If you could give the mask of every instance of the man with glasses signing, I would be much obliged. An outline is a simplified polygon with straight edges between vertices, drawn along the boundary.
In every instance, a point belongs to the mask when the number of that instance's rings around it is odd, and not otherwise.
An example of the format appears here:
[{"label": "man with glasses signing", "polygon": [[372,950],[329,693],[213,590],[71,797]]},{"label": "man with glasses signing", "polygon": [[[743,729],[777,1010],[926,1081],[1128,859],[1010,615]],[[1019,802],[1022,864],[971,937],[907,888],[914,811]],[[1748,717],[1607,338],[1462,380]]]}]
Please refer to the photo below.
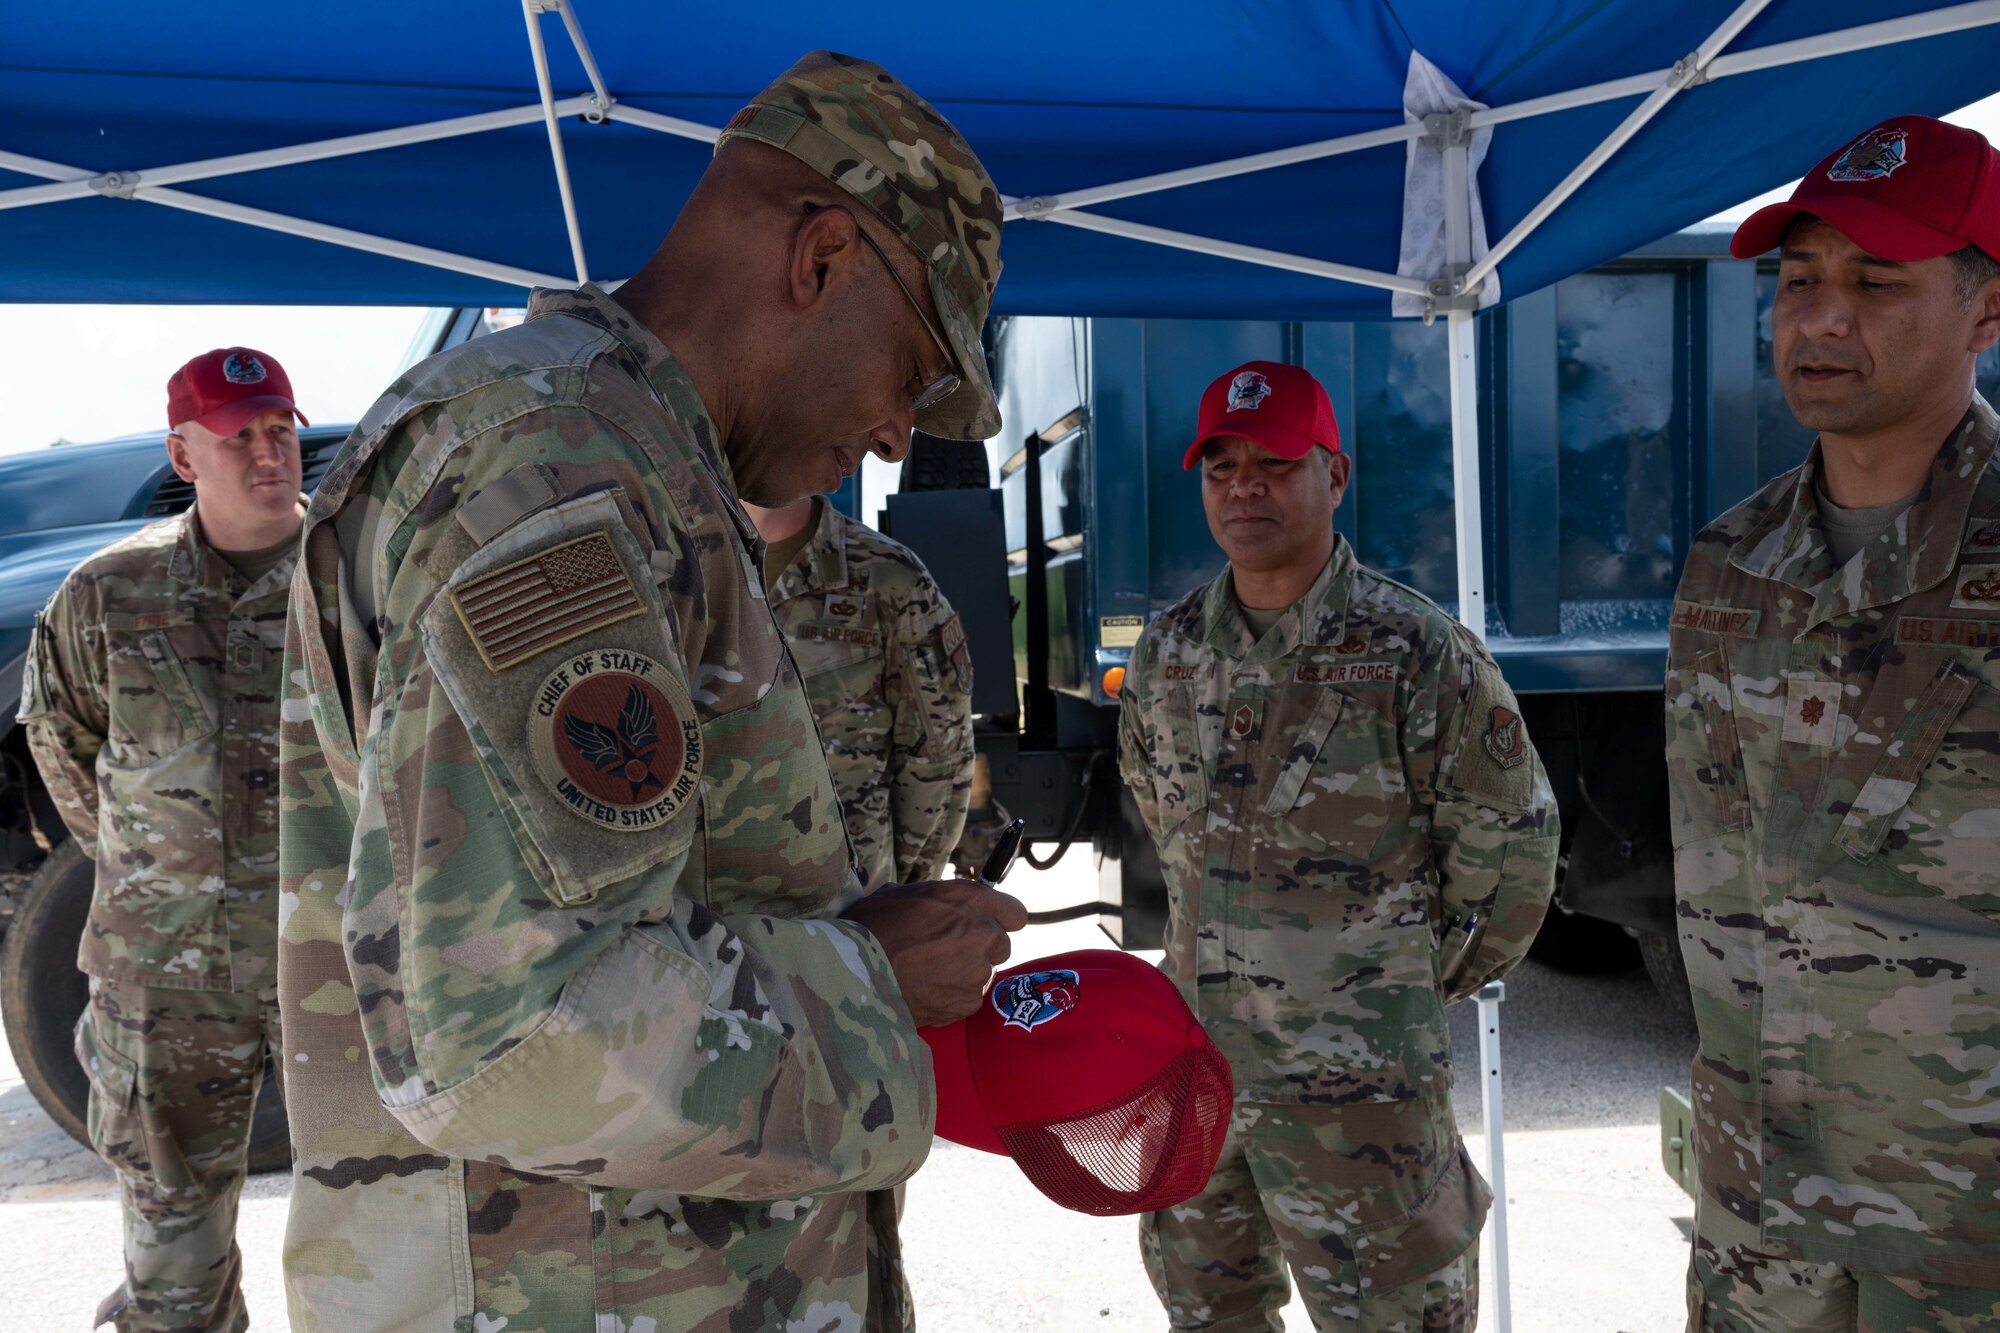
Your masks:
[{"label": "man with glasses signing", "polygon": [[970,148],[932,107],[876,65],[821,51],[806,57],[736,116],[664,244],[614,297],[596,287],[535,293],[527,322],[420,364],[378,400],[327,477],[309,518],[289,644],[280,977],[297,1163],[285,1257],[292,1324],[304,1328],[901,1328],[909,1322],[890,1191],[925,1159],[935,1110],[927,1049],[914,1030],[969,1014],[1026,915],[1013,898],[970,881],[889,885],[863,899],[799,675],[764,604],[759,541],[738,500],[774,507],[838,485],[869,451],[900,459],[913,429],[979,439],[999,428],[978,336],[999,271],[1000,198]]}]

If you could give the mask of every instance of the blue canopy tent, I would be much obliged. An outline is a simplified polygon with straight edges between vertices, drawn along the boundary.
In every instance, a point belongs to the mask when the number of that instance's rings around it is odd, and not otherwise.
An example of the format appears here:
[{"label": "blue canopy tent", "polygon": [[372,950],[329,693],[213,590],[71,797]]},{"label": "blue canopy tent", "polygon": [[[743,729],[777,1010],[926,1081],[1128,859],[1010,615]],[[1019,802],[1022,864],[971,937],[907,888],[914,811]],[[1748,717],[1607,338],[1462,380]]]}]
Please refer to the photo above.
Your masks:
[{"label": "blue canopy tent", "polygon": [[[1842,138],[1896,112],[1944,113],[2000,89],[2000,0],[1945,6],[1918,0],[1522,0],[1506,5],[1444,0],[1241,0],[1019,0],[1004,6],[762,4],[697,8],[618,0],[429,0],[368,8],[81,0],[15,8],[0,18],[0,300],[21,301],[519,304],[525,285],[620,280],[652,251],[708,157],[717,126],[798,54],[822,46],[875,58],[933,99],[977,148],[1010,203],[998,313],[1330,319],[1443,316],[1451,348],[1462,620],[1484,627],[1472,313],[1481,304],[1548,285],[1800,174]],[[1496,1023],[1485,1021],[1491,1141],[1498,1142]],[[1496,1310],[1506,1328],[1503,1227]]]}]

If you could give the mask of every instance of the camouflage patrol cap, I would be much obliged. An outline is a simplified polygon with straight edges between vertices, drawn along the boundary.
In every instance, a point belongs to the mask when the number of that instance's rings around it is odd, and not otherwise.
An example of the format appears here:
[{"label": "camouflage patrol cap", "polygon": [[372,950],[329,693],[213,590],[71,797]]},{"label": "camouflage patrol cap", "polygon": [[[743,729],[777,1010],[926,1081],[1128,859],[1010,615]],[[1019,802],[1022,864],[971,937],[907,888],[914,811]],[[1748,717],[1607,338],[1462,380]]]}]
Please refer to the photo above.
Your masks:
[{"label": "camouflage patrol cap", "polygon": [[967,143],[931,105],[876,64],[825,50],[808,54],[733,117],[718,143],[741,137],[768,143],[807,163],[860,202],[899,235],[927,266],[930,290],[963,379],[959,389],[919,415],[917,425],[928,433],[954,439],[985,439],[999,432],[1001,421],[979,338],[1001,269],[1002,206],[994,183]]}]

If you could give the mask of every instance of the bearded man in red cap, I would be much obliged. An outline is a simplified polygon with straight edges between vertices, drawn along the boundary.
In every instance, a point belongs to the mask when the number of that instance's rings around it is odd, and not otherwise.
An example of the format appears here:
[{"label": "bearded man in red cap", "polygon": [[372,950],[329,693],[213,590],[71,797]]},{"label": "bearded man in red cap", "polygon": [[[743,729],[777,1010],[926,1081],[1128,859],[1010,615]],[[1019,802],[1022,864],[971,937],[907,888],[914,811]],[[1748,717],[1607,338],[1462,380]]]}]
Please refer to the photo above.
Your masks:
[{"label": "bearded man in red cap", "polygon": [[279,1053],[276,981],[279,705],[287,600],[304,508],[296,407],[286,372],[267,354],[236,346],[195,357],[169,379],[167,450],[175,472],[195,488],[194,506],[109,546],[74,569],[35,622],[20,718],[43,778],[79,848],[96,862],[95,889],[78,959],[91,988],[76,1047],[90,1080],[88,1123],[92,1145],[120,1177],[127,1280],[101,1304],[96,1321],[125,1330],[241,1329],[247,1326],[234,1228],[265,1056]]},{"label": "bearded man in red cap", "polygon": [[1469,1332],[1477,1324],[1477,1241],[1491,1196],[1463,1149],[1450,1104],[1450,1046],[1443,1007],[1506,972],[1528,949],[1553,892],[1559,829],[1554,796],[1509,689],[1480,641],[1425,597],[1361,565],[1331,523],[1352,474],[1324,387],[1296,366],[1251,361],[1208,386],[1184,466],[1199,469],[1206,519],[1229,562],[1220,575],[1161,614],[1135,646],[1121,697],[1121,766],[1160,855],[1170,894],[1165,965],[1232,1069],[1236,1096],[1230,1139],[1204,1192],[1143,1219],[1143,1257],[1174,1329],[1281,1330],[1288,1265],[1319,1330]]},{"label": "bearded man in red cap", "polygon": [[1974,390],[1975,362],[2000,336],[2000,156],[1975,132],[1908,115],[1869,129],[1808,172],[1789,201],[1753,214],[1731,243],[1738,259],[1781,248],[1772,324],[1777,375],[1793,415],[1820,434],[1805,462],[1715,520],[1694,540],[1673,613],[1667,675],[1667,737],[1680,931],[1701,1037],[1691,1076],[1699,1186],[1689,1285],[1690,1330],[1995,1329],[2000,1321],[2000,661],[2000,418]]}]

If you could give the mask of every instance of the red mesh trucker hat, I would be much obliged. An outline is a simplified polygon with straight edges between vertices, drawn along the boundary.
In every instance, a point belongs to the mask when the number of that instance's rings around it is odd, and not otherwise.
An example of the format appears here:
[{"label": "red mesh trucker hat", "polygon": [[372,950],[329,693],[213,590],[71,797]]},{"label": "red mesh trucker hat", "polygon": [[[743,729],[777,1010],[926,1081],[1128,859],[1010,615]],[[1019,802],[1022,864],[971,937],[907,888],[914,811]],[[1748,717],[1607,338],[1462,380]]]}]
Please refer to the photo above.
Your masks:
[{"label": "red mesh trucker hat", "polygon": [[1197,435],[1184,456],[1184,471],[1197,467],[1203,446],[1213,437],[1234,435],[1245,436],[1281,458],[1302,459],[1315,445],[1339,454],[1341,441],[1330,400],[1323,386],[1312,375],[1298,366],[1268,361],[1250,361],[1219,377],[1204,390],[1199,409]]},{"label": "red mesh trucker hat", "polygon": [[1825,221],[1870,255],[1894,262],[1918,262],[1972,245],[2000,260],[2000,157],[1980,133],[1923,116],[1907,115],[1883,121],[1820,162],[1802,179],[1788,201],[1760,209],[1743,222],[1730,241],[1735,258],[1752,258],[1779,245],[1790,222],[1803,213]]},{"label": "red mesh trucker hat", "polygon": [[211,350],[187,362],[170,377],[168,388],[168,429],[193,421],[219,436],[233,436],[253,419],[272,410],[290,411],[301,425],[310,424],[296,406],[288,375],[273,357],[241,346]]},{"label": "red mesh trucker hat", "polygon": [[1147,1212],[1180,1203],[1202,1189],[1214,1170],[1227,1130],[1234,1087],[1229,1067],[1168,977],[1143,960],[1114,949],[1062,953],[1000,972],[979,1012],[955,1024],[921,1030],[935,1057],[938,1134],[952,1142],[1012,1157],[1036,1189],[1066,1208],[1102,1216]]}]

